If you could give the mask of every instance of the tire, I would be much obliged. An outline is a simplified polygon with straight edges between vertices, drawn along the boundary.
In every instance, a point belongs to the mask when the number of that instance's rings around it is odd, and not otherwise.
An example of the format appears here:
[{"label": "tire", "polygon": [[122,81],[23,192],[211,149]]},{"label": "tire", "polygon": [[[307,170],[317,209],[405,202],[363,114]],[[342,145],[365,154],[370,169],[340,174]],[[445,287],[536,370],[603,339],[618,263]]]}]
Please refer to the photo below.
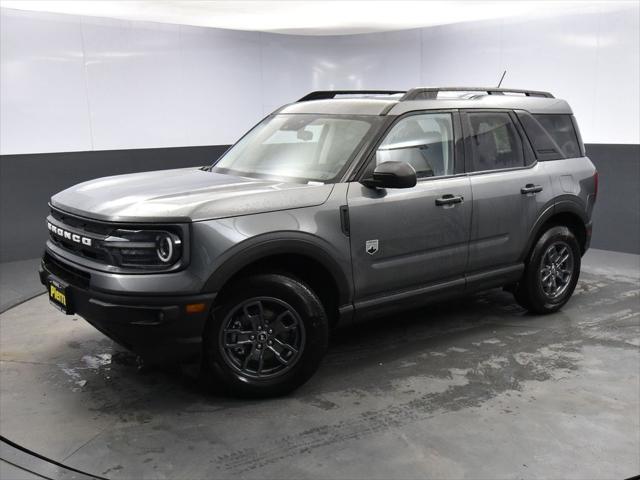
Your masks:
[{"label": "tire", "polygon": [[214,310],[208,323],[204,338],[204,350],[205,366],[236,395],[246,397],[267,397],[283,395],[292,391],[307,381],[317,370],[327,349],[329,332],[329,322],[322,303],[313,291],[301,281],[286,274],[262,274],[246,278],[231,287],[228,294]]},{"label": "tire", "polygon": [[[534,246],[529,256],[523,276],[515,290],[514,295],[518,303],[531,312],[541,314],[553,313],[558,310],[568,301],[572,294],[579,278],[581,262],[581,251],[577,240],[571,230],[564,226],[554,226],[545,231],[540,237]],[[564,262],[560,261],[566,257]]]}]

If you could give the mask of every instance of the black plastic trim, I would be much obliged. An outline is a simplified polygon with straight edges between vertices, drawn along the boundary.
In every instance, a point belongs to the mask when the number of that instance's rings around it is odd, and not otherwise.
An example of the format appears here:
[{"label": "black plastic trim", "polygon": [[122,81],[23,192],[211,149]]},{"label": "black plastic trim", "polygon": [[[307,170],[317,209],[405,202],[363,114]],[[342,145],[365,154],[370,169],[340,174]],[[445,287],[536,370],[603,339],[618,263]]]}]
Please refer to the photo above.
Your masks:
[{"label": "black plastic trim", "polygon": [[[527,256],[541,232],[541,230],[545,223],[555,216],[561,214],[570,214],[574,216],[583,223],[585,229],[592,224],[585,213],[586,210],[584,205],[580,205],[574,196],[562,196],[555,200],[555,203],[546,207],[536,220],[528,235],[528,239],[524,249],[521,253],[519,260],[525,261]],[[585,250],[590,246],[591,235],[588,232]]]},{"label": "black plastic trim", "polygon": [[252,239],[252,245],[241,243],[235,246],[232,251],[225,254],[226,258],[220,266],[216,267],[214,272],[209,278],[201,291],[206,292],[218,292],[238,272],[256,262],[272,256],[285,254],[305,256],[323,265],[328,271],[336,284],[339,295],[339,305],[345,305],[352,302],[352,289],[350,265],[341,266],[336,260],[334,256],[316,242],[310,239],[308,235],[295,232],[288,232],[284,238],[282,234],[266,234],[260,237]]},{"label": "black plastic trim", "polygon": [[346,235],[344,236],[350,237],[350,227],[349,210],[347,205],[342,205],[344,206],[340,206],[340,214],[341,226],[342,232]]},{"label": "black plastic trim", "polygon": [[516,93],[528,96],[548,98],[555,98],[550,92],[532,90],[503,88],[483,87],[426,87],[409,89],[406,94],[399,101],[437,99],[438,92],[483,92],[489,95],[502,95],[506,93]]},{"label": "black plastic trim", "polygon": [[297,102],[302,102],[315,100],[332,99],[339,95],[393,95],[407,92],[404,90],[326,90],[324,91],[313,91],[298,100]]}]

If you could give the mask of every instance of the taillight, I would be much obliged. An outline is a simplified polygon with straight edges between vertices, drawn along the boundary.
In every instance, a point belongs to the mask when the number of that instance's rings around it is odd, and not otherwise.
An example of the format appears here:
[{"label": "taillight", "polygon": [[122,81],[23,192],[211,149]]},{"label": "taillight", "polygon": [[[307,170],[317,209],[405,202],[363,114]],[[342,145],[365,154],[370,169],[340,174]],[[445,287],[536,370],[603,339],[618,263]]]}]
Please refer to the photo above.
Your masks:
[{"label": "taillight", "polygon": [[594,176],[594,197],[596,197],[598,193],[599,179],[599,175],[597,170],[596,169]]}]

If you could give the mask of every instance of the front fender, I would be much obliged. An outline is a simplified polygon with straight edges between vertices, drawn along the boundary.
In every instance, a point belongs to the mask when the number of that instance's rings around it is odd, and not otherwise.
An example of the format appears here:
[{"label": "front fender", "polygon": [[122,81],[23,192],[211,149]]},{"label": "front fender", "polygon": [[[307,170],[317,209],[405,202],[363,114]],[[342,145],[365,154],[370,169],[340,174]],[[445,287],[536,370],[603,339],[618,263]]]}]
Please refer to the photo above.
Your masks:
[{"label": "front fender", "polygon": [[230,278],[244,268],[258,261],[274,255],[288,254],[305,256],[323,265],[330,273],[337,285],[339,293],[340,306],[350,303],[352,299],[352,287],[349,281],[350,275],[350,263],[341,264],[337,259],[343,256],[337,249],[327,242],[311,234],[293,231],[283,231],[264,234],[247,239],[231,248],[218,259],[215,269],[206,282],[203,291],[208,292],[218,292]]}]

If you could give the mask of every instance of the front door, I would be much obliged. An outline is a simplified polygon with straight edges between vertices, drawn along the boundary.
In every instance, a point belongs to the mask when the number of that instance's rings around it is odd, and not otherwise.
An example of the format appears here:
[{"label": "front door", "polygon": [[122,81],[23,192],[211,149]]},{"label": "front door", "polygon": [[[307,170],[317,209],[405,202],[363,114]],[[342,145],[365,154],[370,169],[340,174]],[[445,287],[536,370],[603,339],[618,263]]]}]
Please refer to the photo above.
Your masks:
[{"label": "front door", "polygon": [[463,161],[455,155],[456,133],[453,112],[411,114],[402,118],[396,122],[379,147],[364,176],[369,175],[377,164],[387,161],[403,161],[413,165],[419,179],[415,187],[404,189],[373,189],[356,182],[349,184],[348,195],[352,259],[356,302],[364,301],[392,293],[406,291],[449,280],[463,278],[467,260],[472,198],[469,178],[464,174],[456,175],[456,161]]}]

